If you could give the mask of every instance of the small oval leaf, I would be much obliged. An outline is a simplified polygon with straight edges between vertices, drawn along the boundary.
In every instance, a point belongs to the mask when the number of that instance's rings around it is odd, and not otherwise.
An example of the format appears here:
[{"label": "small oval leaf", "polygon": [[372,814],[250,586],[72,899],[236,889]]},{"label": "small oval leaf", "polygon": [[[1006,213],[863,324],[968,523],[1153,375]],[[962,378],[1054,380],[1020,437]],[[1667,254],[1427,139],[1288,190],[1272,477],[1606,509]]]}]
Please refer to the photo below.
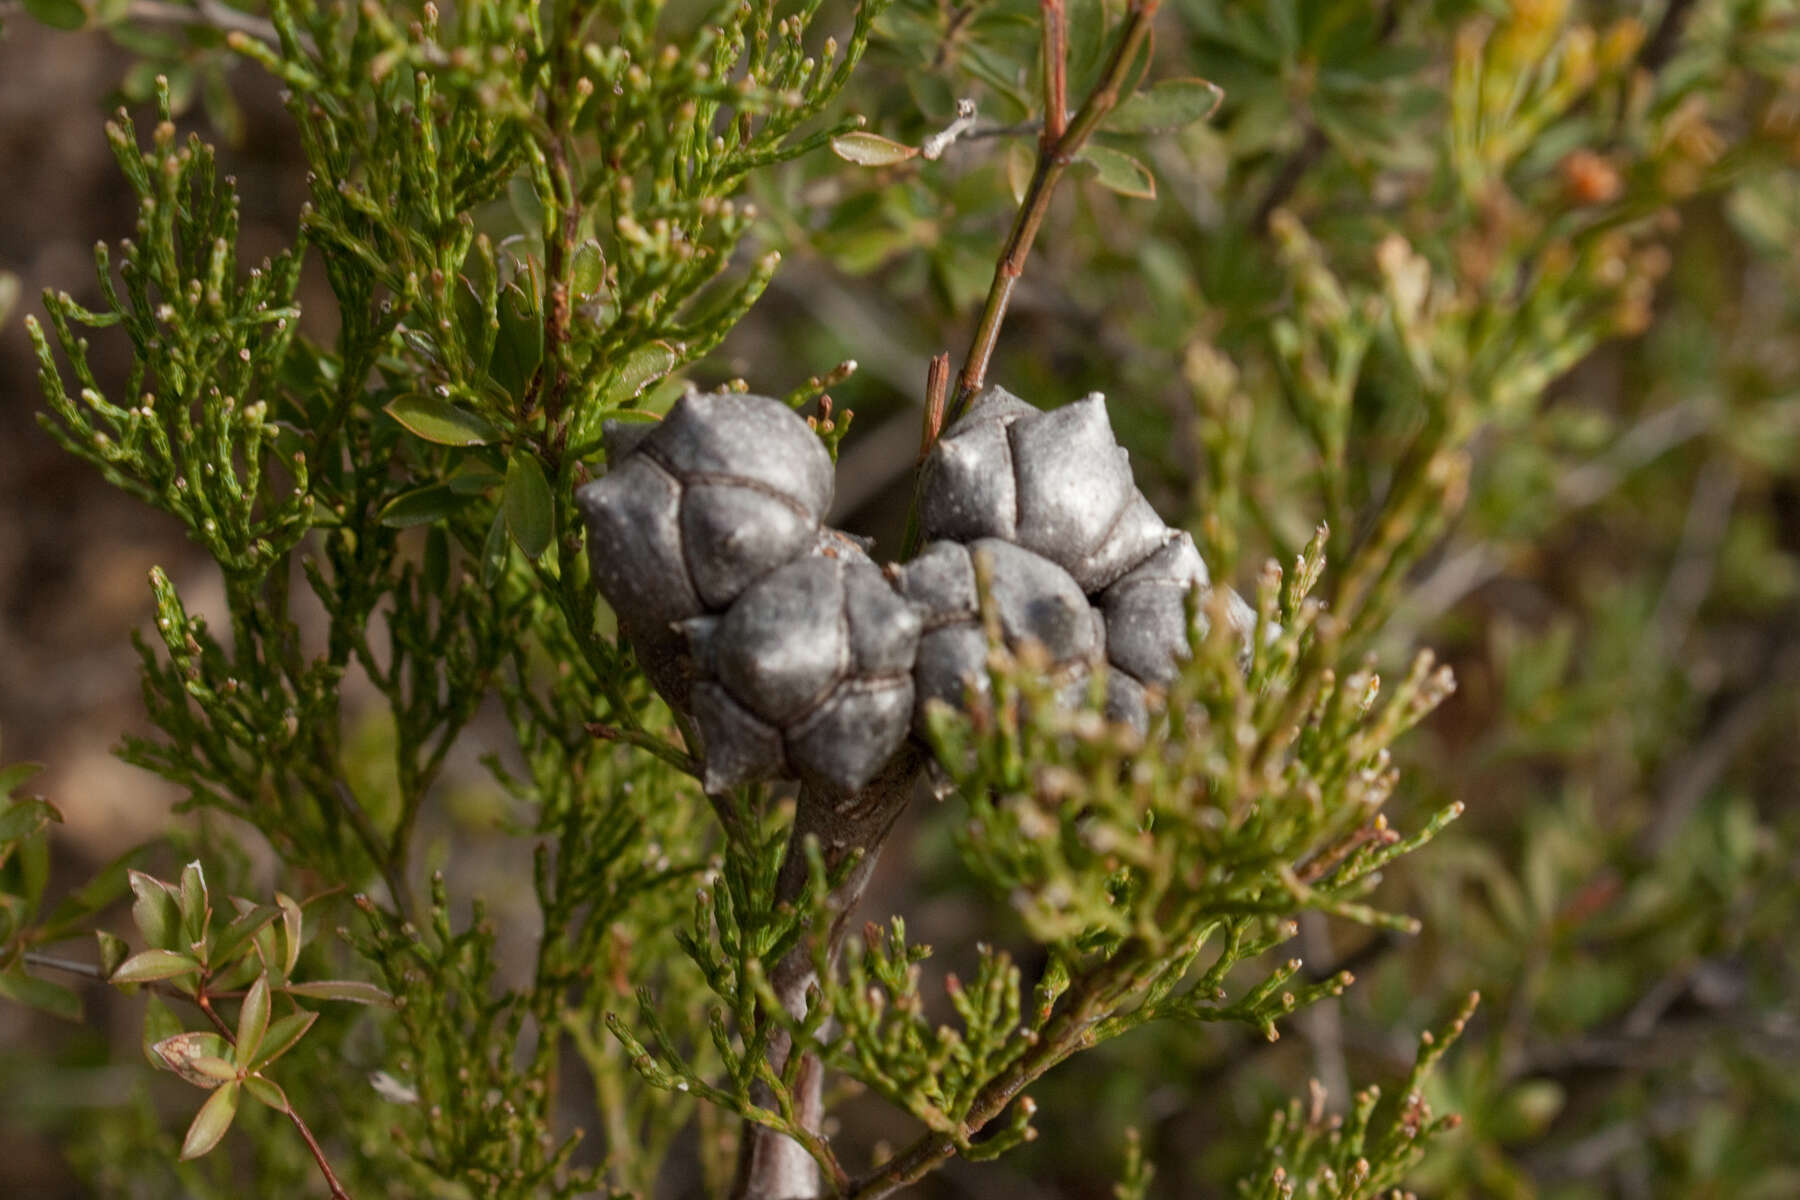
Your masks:
[{"label": "small oval leaf", "polygon": [[129,945],[123,939],[107,931],[100,930],[95,932],[100,958],[100,965],[103,976],[109,976],[130,957]]},{"label": "small oval leaf", "polygon": [[615,408],[641,395],[649,386],[668,375],[680,363],[682,348],[663,341],[656,341],[633,349],[619,366],[617,379],[606,391],[602,402],[609,408]]},{"label": "small oval leaf", "polygon": [[577,298],[586,298],[598,291],[605,280],[605,258],[600,244],[595,239],[588,239],[577,248],[570,266],[571,285]]},{"label": "small oval leaf", "polygon": [[537,302],[535,287],[530,292],[513,282],[499,291],[496,303],[497,332],[489,367],[490,378],[513,401],[523,401],[543,355],[544,321]]},{"label": "small oval leaf", "polygon": [[79,1021],[82,1017],[82,1004],[79,995],[62,985],[30,975],[22,967],[0,973],[0,997],[29,1006],[65,1019]]},{"label": "small oval leaf", "polygon": [[506,572],[512,543],[507,535],[507,525],[503,508],[496,512],[485,539],[482,554],[482,586],[491,589],[497,585]]},{"label": "small oval leaf", "polygon": [[[203,1088],[214,1088],[222,1081],[199,1067],[200,1060],[217,1060],[229,1063],[230,1048],[220,1034],[203,1032],[184,1032],[161,1039],[151,1046],[152,1051],[162,1064],[188,1082]],[[147,1018],[146,1030],[150,1024]]]},{"label": "small oval leaf", "polygon": [[141,1042],[141,1051],[152,1066],[159,1069],[169,1069],[169,1063],[157,1049],[158,1045],[182,1033],[181,1024],[171,1009],[158,996],[151,994],[147,999]]},{"label": "small oval leaf", "polygon": [[133,907],[133,919],[144,939],[150,946],[168,948],[176,944],[180,930],[180,918],[179,907],[171,890],[167,885],[144,872],[133,869],[128,872],[130,886],[136,898]]},{"label": "small oval leaf", "polygon": [[243,1080],[244,1089],[255,1099],[266,1106],[279,1112],[286,1113],[290,1111],[289,1103],[282,1089],[273,1082],[259,1075],[250,1075]]},{"label": "small oval leaf", "polygon": [[63,819],[57,809],[48,802],[41,799],[33,798],[16,801],[0,810],[0,843],[16,842],[32,837],[52,822],[59,822]]},{"label": "small oval leaf", "polygon": [[217,1146],[229,1128],[237,1110],[239,1084],[234,1081],[219,1086],[202,1106],[190,1126],[183,1143],[180,1158],[185,1161],[204,1155]]},{"label": "small oval leaf", "polygon": [[383,506],[378,518],[382,525],[391,528],[408,528],[420,525],[434,524],[449,517],[467,501],[467,497],[460,494],[447,483],[437,483],[402,493]]},{"label": "small oval leaf", "polygon": [[303,932],[303,913],[300,905],[285,893],[276,892],[275,897],[282,914],[284,951],[283,976],[291,976],[302,948]]},{"label": "small oval leaf", "polygon": [[9,796],[28,779],[43,770],[42,765],[34,762],[20,762],[0,769],[0,797]]},{"label": "small oval leaf", "polygon": [[553,502],[549,486],[540,463],[533,455],[521,450],[513,453],[508,464],[503,501],[507,527],[513,539],[529,559],[536,559],[549,547],[553,536]]},{"label": "small oval leaf", "polygon": [[1104,128],[1109,133],[1149,133],[1173,131],[1210,117],[1216,112],[1224,97],[1224,90],[1210,81],[1198,78],[1181,78],[1161,81],[1128,97],[1106,120]]},{"label": "small oval leaf", "polygon": [[152,949],[141,952],[122,963],[110,976],[109,982],[116,984],[151,982],[198,972],[201,965],[191,956],[164,949]]},{"label": "small oval leaf", "polygon": [[271,997],[267,974],[259,975],[247,992],[240,1011],[236,1037],[237,1056],[248,1061],[255,1058],[268,1028],[271,1014]]},{"label": "small oval leaf", "polygon": [[23,7],[28,14],[44,24],[56,29],[66,31],[79,30],[87,23],[88,13],[77,0],[23,0]]},{"label": "small oval leaf", "polygon": [[884,166],[906,161],[918,155],[919,150],[876,134],[864,132],[851,132],[832,139],[830,144],[834,153],[850,162],[866,166]]},{"label": "small oval leaf", "polygon": [[484,418],[436,397],[416,394],[410,394],[396,399],[384,407],[387,414],[416,436],[437,444],[457,446],[484,445],[499,439],[500,433]]},{"label": "small oval leaf", "polygon": [[218,966],[230,963],[258,933],[280,915],[280,910],[272,906],[248,905],[218,936],[211,948],[209,961]]},{"label": "small oval leaf", "polygon": [[276,1020],[270,1024],[257,1057],[245,1061],[245,1069],[259,1072],[294,1046],[304,1035],[318,1017],[318,1013],[302,1010]]},{"label": "small oval leaf", "polygon": [[1133,198],[1155,198],[1155,179],[1146,166],[1133,156],[1103,146],[1089,145],[1080,152],[1079,159],[1095,169],[1097,182],[1102,186],[1116,193]]},{"label": "small oval leaf", "polygon": [[344,1001],[361,1004],[393,1007],[395,1002],[391,995],[374,984],[353,980],[318,980],[289,984],[284,990],[290,994],[316,999]]}]

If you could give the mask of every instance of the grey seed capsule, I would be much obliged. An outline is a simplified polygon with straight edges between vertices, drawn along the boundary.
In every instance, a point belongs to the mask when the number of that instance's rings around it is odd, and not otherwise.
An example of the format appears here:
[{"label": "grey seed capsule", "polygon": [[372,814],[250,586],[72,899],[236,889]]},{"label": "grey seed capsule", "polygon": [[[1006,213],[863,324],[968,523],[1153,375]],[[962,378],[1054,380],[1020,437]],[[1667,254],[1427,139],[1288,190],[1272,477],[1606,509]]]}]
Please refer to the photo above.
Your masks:
[{"label": "grey seed capsule", "polygon": [[897,585],[902,594],[920,610],[925,627],[930,628],[950,622],[974,620],[978,613],[978,596],[974,572],[966,547],[954,541],[938,541],[928,545],[912,560],[896,569]]},{"label": "grey seed capsule", "polygon": [[816,556],[836,558],[851,562],[872,562],[869,555],[875,547],[875,539],[828,527],[820,527],[810,553]]},{"label": "grey seed capsule", "polygon": [[1008,643],[1031,639],[1043,644],[1052,661],[1059,665],[1096,656],[1101,648],[1091,610],[1083,593],[1068,574],[1053,562],[1013,544],[995,539],[983,539],[969,546],[971,555],[987,555],[992,563],[992,594]]},{"label": "grey seed capsule", "polygon": [[678,483],[656,463],[635,454],[623,460],[613,471],[581,488],[576,497],[587,524],[590,566],[597,586],[617,613],[622,631],[633,641],[647,674],[662,693],[680,704],[687,680],[679,667],[679,641],[670,631],[670,624],[699,614],[703,608],[682,561],[679,516],[681,490]]},{"label": "grey seed capsule", "polygon": [[1084,560],[1071,568],[1070,573],[1090,597],[1103,590],[1162,546],[1170,537],[1170,530],[1139,490],[1133,487],[1131,499],[1098,548]]},{"label": "grey seed capsule", "polygon": [[987,641],[979,625],[957,624],[930,630],[920,638],[914,669],[915,698],[914,727],[922,736],[927,728],[924,718],[928,702],[935,699],[960,709],[964,706],[966,689],[973,689],[978,698],[987,696],[990,687],[986,669]]},{"label": "grey seed capsule", "polygon": [[849,665],[848,638],[842,610],[842,563],[832,558],[808,557],[788,564],[752,583],[724,616],[714,641],[719,678],[735,698],[761,719],[785,726],[820,702]]},{"label": "grey seed capsule", "polygon": [[932,537],[966,542],[985,537],[1016,539],[1018,506],[1010,444],[1005,425],[995,419],[975,426],[953,437],[940,437],[925,463],[920,514],[922,528]]},{"label": "grey seed capsule", "polygon": [[[1239,637],[1248,640],[1256,629],[1258,615],[1255,609],[1234,589],[1227,587],[1227,619]],[[1265,631],[1265,642],[1271,642],[1281,635],[1282,627],[1277,623],[1272,623]]]},{"label": "grey seed capsule", "polygon": [[717,678],[716,652],[716,638],[720,617],[707,615],[679,622],[676,627],[684,639],[687,655],[692,665],[693,674],[699,678]]},{"label": "grey seed capsule", "polygon": [[704,680],[692,685],[692,709],[704,747],[703,788],[712,794],[746,783],[788,774],[783,742],[778,731],[746,711],[719,684]]},{"label": "grey seed capsule", "polygon": [[1021,417],[1041,415],[1041,410],[1000,386],[994,385],[988,387],[976,396],[964,416],[942,433],[943,438],[954,438],[983,424],[994,423],[1006,424]]},{"label": "grey seed capsule", "polygon": [[873,779],[906,739],[914,703],[914,688],[910,676],[901,675],[872,680],[847,679],[821,705],[786,733],[788,759],[806,782],[840,792],[856,792]]},{"label": "grey seed capsule", "polygon": [[870,564],[855,563],[847,566],[843,575],[844,609],[847,620],[852,666],[857,674],[867,676],[905,674],[910,671],[921,630],[921,617],[889,584],[881,571]]},{"label": "grey seed capsule", "polygon": [[1107,656],[1115,666],[1144,682],[1168,685],[1177,674],[1179,662],[1189,657],[1187,598],[1190,589],[1207,586],[1208,572],[1189,535],[1181,532],[1104,592],[1099,600],[1107,622]]},{"label": "grey seed capsule", "polygon": [[635,451],[645,438],[656,426],[657,422],[643,421],[626,421],[613,419],[602,422],[603,443],[606,459],[611,464],[616,464]]},{"label": "grey seed capsule", "polygon": [[967,687],[985,694],[987,643],[978,621],[973,555],[984,555],[990,564],[990,586],[1003,637],[1010,647],[1029,640],[1043,645],[1055,668],[1069,680],[1084,679],[1088,664],[1101,660],[1105,626],[1067,572],[1048,560],[1018,546],[996,539],[982,539],[967,547],[951,542],[935,542],[897,572],[901,593],[920,607],[926,633],[921,637],[913,671],[916,689],[915,728],[923,733],[926,704],[934,698],[961,708]]},{"label": "grey seed capsule", "polygon": [[817,521],[797,504],[763,490],[733,485],[701,484],[689,486],[683,498],[681,516],[684,556],[693,585],[708,608],[723,608],[756,578],[807,552],[816,539]]},{"label": "grey seed capsule", "polygon": [[833,488],[833,465],[826,449],[802,418],[778,400],[738,392],[684,395],[643,440],[638,450],[656,457],[686,482],[728,482],[760,487],[796,502],[814,523],[822,519],[830,504]]},{"label": "grey seed capsule", "polygon": [[1068,569],[1093,556],[1132,498],[1135,489],[1126,452],[1115,443],[1102,398],[1095,393],[1075,403],[1033,418],[1017,420],[1008,429],[1016,475],[1019,543]]},{"label": "grey seed capsule", "polygon": [[1129,725],[1141,733],[1148,729],[1149,713],[1149,698],[1145,686],[1122,671],[1115,670],[1108,673],[1104,714],[1109,721]]}]

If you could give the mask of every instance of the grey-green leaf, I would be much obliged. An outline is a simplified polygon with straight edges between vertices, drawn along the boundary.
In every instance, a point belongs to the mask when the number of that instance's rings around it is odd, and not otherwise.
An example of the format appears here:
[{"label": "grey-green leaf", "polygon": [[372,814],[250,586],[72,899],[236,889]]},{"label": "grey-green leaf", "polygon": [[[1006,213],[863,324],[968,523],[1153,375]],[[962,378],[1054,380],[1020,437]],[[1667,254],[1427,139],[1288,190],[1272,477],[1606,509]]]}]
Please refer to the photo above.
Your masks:
[{"label": "grey-green leaf", "polygon": [[247,1061],[254,1059],[268,1030],[271,1012],[271,997],[267,975],[258,976],[247,992],[239,1015],[236,1046],[238,1057]]},{"label": "grey-green leaf", "polygon": [[529,559],[536,559],[550,546],[554,532],[553,500],[542,466],[530,452],[518,450],[509,459],[504,492],[504,510],[508,529],[513,539]]},{"label": "grey-green leaf", "polygon": [[141,983],[161,980],[198,972],[201,966],[192,956],[165,949],[149,949],[141,952],[122,963],[110,976],[109,981],[115,984]]},{"label": "grey-green leaf", "polygon": [[385,406],[385,411],[410,432],[423,439],[437,444],[457,446],[483,445],[498,439],[500,434],[493,425],[480,416],[439,398],[420,394],[410,394],[396,399]]},{"label": "grey-green leaf", "polygon": [[0,811],[0,843],[19,841],[34,835],[51,822],[60,822],[62,818],[59,812],[48,802],[35,798],[16,802]]},{"label": "grey-green leaf", "polygon": [[616,408],[639,396],[652,384],[668,375],[680,362],[682,349],[664,341],[655,341],[638,347],[629,354],[619,366],[616,381],[608,388],[603,400],[605,408]]},{"label": "grey-green leaf", "polygon": [[208,1098],[196,1115],[185,1137],[180,1156],[185,1161],[204,1155],[214,1148],[228,1131],[237,1110],[239,1084],[234,1081],[219,1086]]},{"label": "grey-green leaf", "polygon": [[180,915],[177,903],[169,888],[161,881],[145,873],[134,869],[129,871],[128,876],[131,888],[136,897],[133,907],[133,919],[145,941],[154,947],[170,948],[174,945],[179,935]]},{"label": "grey-green leaf", "polygon": [[37,1009],[68,1020],[79,1021],[82,1017],[82,1003],[78,994],[62,985],[27,974],[22,967],[0,973],[0,997]]},{"label": "grey-green leaf", "polygon": [[345,1001],[362,1004],[393,1007],[395,1002],[391,995],[374,984],[355,980],[317,980],[290,984],[283,990],[291,994],[316,999]]},{"label": "grey-green leaf", "polygon": [[230,1047],[219,1034],[206,1032],[182,1032],[152,1043],[150,1049],[161,1064],[195,1086],[206,1088],[216,1087],[222,1080],[200,1065],[204,1062],[209,1066],[220,1061],[229,1063]]},{"label": "grey-green leaf", "polygon": [[24,0],[23,7],[28,14],[44,24],[60,30],[77,30],[83,28],[88,19],[86,9],[76,0]]},{"label": "grey-green leaf", "polygon": [[400,494],[383,506],[378,518],[382,525],[392,528],[407,528],[420,525],[434,524],[449,517],[469,499],[446,483],[435,483]]},{"label": "grey-green leaf", "polygon": [[852,132],[831,139],[831,148],[836,155],[850,162],[866,166],[884,166],[906,161],[918,155],[918,149],[872,133]]},{"label": "grey-green leaf", "polygon": [[318,1017],[318,1013],[301,1010],[276,1020],[269,1025],[258,1054],[253,1058],[246,1058],[243,1064],[246,1070],[255,1071],[261,1070],[292,1048],[304,1035]]},{"label": "grey-green leaf", "polygon": [[1208,80],[1196,78],[1180,78],[1161,81],[1130,96],[1107,118],[1104,129],[1113,133],[1149,133],[1174,131],[1214,115],[1224,96],[1224,90]]},{"label": "grey-green leaf", "polygon": [[266,1106],[279,1112],[286,1113],[290,1111],[289,1103],[282,1089],[272,1081],[258,1075],[249,1075],[243,1081],[245,1090],[255,1099]]},{"label": "grey-green leaf", "polygon": [[1099,184],[1119,194],[1135,198],[1153,198],[1155,194],[1154,178],[1148,168],[1133,156],[1102,146],[1090,144],[1081,151],[1079,158],[1094,168]]}]

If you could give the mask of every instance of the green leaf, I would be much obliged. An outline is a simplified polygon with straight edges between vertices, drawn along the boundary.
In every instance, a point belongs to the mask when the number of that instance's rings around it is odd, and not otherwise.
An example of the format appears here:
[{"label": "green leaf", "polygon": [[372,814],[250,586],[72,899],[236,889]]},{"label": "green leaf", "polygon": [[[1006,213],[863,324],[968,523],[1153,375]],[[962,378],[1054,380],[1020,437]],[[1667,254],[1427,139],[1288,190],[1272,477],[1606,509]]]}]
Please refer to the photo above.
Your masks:
[{"label": "green leaf", "polygon": [[204,943],[210,922],[211,906],[203,869],[197,860],[186,865],[182,872],[178,895],[183,937],[197,950]]},{"label": "green leaf", "polygon": [[195,1031],[178,1033],[151,1044],[151,1049],[160,1064],[195,1086],[213,1088],[223,1081],[212,1072],[199,1066],[203,1060],[212,1068],[217,1060],[229,1063],[231,1048],[222,1036],[216,1033]]},{"label": "green leaf", "polygon": [[82,29],[87,24],[87,11],[77,0],[24,0],[23,7],[28,14],[43,23],[57,29],[68,31]]},{"label": "green leaf", "polygon": [[269,1026],[271,1011],[271,997],[267,975],[258,976],[247,992],[240,1010],[236,1035],[236,1052],[238,1057],[247,1061],[254,1060]]},{"label": "green leaf", "polygon": [[[25,781],[43,770],[42,764],[30,762],[20,762],[0,769],[0,797],[10,796]],[[4,308],[0,306],[0,318],[4,318]]]},{"label": "green leaf", "polygon": [[285,959],[283,965],[284,978],[292,974],[302,947],[303,929],[303,913],[300,905],[285,893],[277,892],[275,896],[277,905],[281,909]]},{"label": "green leaf", "polygon": [[1135,198],[1152,198],[1156,195],[1154,178],[1148,168],[1133,156],[1102,146],[1089,144],[1081,152],[1078,159],[1093,167],[1100,185],[1119,194]]},{"label": "green leaf", "polygon": [[570,266],[571,285],[577,299],[585,299],[600,289],[605,279],[605,259],[600,243],[590,238],[577,248]]},{"label": "green leaf", "polygon": [[90,915],[108,907],[125,894],[130,885],[129,875],[134,863],[145,857],[146,848],[141,846],[132,849],[109,863],[77,891],[62,900],[40,926],[40,935],[47,940],[53,940]]},{"label": "green leaf", "polygon": [[1181,78],[1161,81],[1127,98],[1106,120],[1104,127],[1108,133],[1149,133],[1175,131],[1212,116],[1224,98],[1224,90],[1209,81],[1197,78]]},{"label": "green leaf", "polygon": [[52,822],[61,822],[61,816],[57,809],[46,801],[36,798],[16,802],[0,811],[0,843],[19,841],[33,836]]},{"label": "green leaf", "polygon": [[276,1020],[269,1025],[258,1054],[244,1061],[244,1069],[251,1071],[261,1070],[292,1048],[307,1032],[318,1017],[318,1013],[302,1010]]},{"label": "green leaf", "polygon": [[202,1156],[214,1148],[228,1131],[237,1110],[239,1084],[234,1081],[222,1085],[210,1096],[196,1115],[185,1137],[180,1156],[183,1161]]},{"label": "green leaf", "polygon": [[553,498],[542,467],[536,457],[523,450],[516,450],[509,460],[505,483],[503,507],[507,525],[513,539],[529,559],[536,559],[549,547],[554,535]]},{"label": "green leaf", "polygon": [[73,1021],[82,1020],[82,1004],[79,995],[67,987],[28,975],[21,966],[8,971],[0,972],[0,997]]},{"label": "green leaf", "polygon": [[110,977],[130,956],[129,945],[125,940],[107,931],[99,930],[95,932],[100,959],[100,966],[103,976]]},{"label": "green leaf", "polygon": [[504,508],[496,512],[485,539],[482,555],[482,583],[484,588],[493,589],[506,572],[512,543],[507,533],[507,525]]},{"label": "green leaf", "polygon": [[414,435],[435,444],[458,446],[484,445],[500,439],[500,432],[481,416],[458,407],[446,400],[421,394],[407,394],[389,403],[383,410]]},{"label": "green leaf", "polygon": [[345,1001],[362,1004],[395,1007],[394,997],[374,984],[352,980],[318,980],[289,984],[283,990],[288,993],[316,999]]},{"label": "green leaf", "polygon": [[210,948],[208,961],[216,969],[229,964],[254,937],[280,915],[280,910],[273,906],[251,906],[239,914],[217,937]]},{"label": "green leaf", "polygon": [[500,289],[496,305],[496,315],[499,325],[488,371],[496,385],[515,401],[522,401],[542,358],[544,328],[536,297],[515,282]]},{"label": "green leaf", "polygon": [[0,270],[0,327],[4,326],[17,302],[20,290],[17,276]]},{"label": "green leaf", "polygon": [[832,138],[830,145],[834,153],[847,161],[865,166],[884,166],[906,161],[919,155],[918,149],[872,133],[854,132]]},{"label": "green leaf", "polygon": [[283,1113],[291,1112],[289,1103],[282,1089],[272,1081],[258,1075],[249,1075],[243,1081],[244,1088],[253,1098],[268,1107]]},{"label": "green leaf", "polygon": [[652,384],[668,375],[681,362],[681,348],[664,341],[656,341],[638,347],[629,353],[617,369],[617,379],[606,391],[603,401],[605,408],[616,408],[638,397]]},{"label": "green leaf", "polygon": [[504,479],[499,472],[492,470],[481,464],[472,464],[460,469],[444,481],[451,491],[459,496],[473,496],[482,494],[503,483]]},{"label": "green leaf", "polygon": [[467,502],[468,497],[459,494],[446,483],[435,483],[400,494],[383,506],[378,518],[382,525],[391,528],[404,528],[437,523],[449,517]]},{"label": "green leaf", "polygon": [[151,994],[147,1000],[140,1046],[145,1057],[156,1069],[171,1069],[169,1061],[162,1056],[155,1047],[183,1033],[181,1023],[166,1003],[158,996]]},{"label": "green leaf", "polygon": [[149,949],[141,952],[123,962],[108,980],[115,985],[156,981],[196,973],[200,970],[200,963],[190,955],[164,949]]},{"label": "green leaf", "polygon": [[178,943],[180,931],[180,912],[175,898],[166,884],[143,872],[134,869],[127,872],[130,886],[137,898],[133,906],[133,919],[144,939],[151,947],[169,948]]}]

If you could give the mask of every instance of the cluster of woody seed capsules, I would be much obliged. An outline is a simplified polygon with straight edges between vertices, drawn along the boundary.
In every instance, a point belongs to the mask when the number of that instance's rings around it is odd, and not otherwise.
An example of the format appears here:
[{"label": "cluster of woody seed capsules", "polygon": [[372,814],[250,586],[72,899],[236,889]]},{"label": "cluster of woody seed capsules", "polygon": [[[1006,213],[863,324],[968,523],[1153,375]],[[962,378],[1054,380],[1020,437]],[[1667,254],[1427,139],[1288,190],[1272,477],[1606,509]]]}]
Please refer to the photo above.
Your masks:
[{"label": "cluster of woody seed capsules", "polygon": [[[986,644],[978,609],[976,555],[986,560],[990,593],[1007,645],[1040,644],[1060,689],[1078,699],[1104,664],[1107,716],[1145,728],[1150,690],[1170,684],[1188,650],[1188,592],[1209,587],[1207,569],[1188,534],[1166,527],[1139,491],[1098,394],[1048,413],[991,387],[942,435],[925,464],[920,516],[927,543],[910,563],[878,568],[859,540],[822,524],[832,497],[834,464],[806,422],[778,400],[732,392],[686,395],[659,423],[607,425],[608,473],[579,490],[594,577],[653,684],[669,703],[692,716],[703,741],[704,786],[711,792],[762,779],[794,779],[839,795],[863,788],[923,724],[932,699],[958,706],[987,685]],[[1227,588],[1232,623],[1247,637],[1255,614]]]}]

